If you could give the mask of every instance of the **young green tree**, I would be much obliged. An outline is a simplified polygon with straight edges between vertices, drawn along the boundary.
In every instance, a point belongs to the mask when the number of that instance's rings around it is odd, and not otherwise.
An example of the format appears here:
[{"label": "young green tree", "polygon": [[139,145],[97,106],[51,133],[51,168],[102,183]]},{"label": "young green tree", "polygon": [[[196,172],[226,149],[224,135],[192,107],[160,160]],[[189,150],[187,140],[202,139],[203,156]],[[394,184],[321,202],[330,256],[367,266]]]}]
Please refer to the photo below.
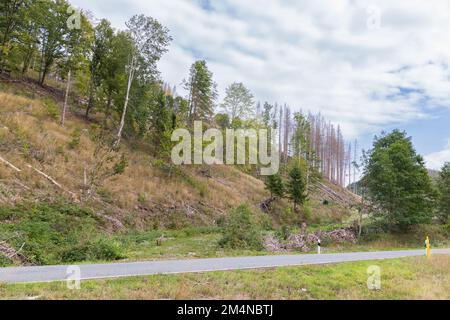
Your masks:
[{"label": "young green tree", "polygon": [[215,123],[223,130],[230,127],[231,122],[230,121],[229,115],[225,113],[219,113],[215,115]]},{"label": "young green tree", "polygon": [[60,122],[63,127],[65,123],[65,118],[70,90],[72,75],[78,71],[83,69],[83,66],[87,67],[88,63],[87,56],[93,40],[93,31],[92,26],[85,16],[82,12],[76,12],[75,9],[71,8],[79,18],[79,25],[71,27],[69,23],[67,35],[64,41],[64,56],[60,61],[60,65],[59,67],[62,72],[67,75],[65,98],[61,114],[61,118]]},{"label": "young green tree", "polygon": [[254,116],[254,102],[252,93],[241,83],[236,83],[236,82],[227,87],[226,91],[226,95],[221,107],[229,116],[232,123],[236,118],[245,119]]},{"label": "young green tree", "polygon": [[189,79],[184,81],[184,87],[189,93],[189,118],[191,125],[195,120],[209,121],[213,115],[214,111],[215,102],[217,98],[217,86],[212,77],[212,73],[208,69],[206,61],[202,60],[203,61],[197,61],[191,66]]},{"label": "young green tree", "polygon": [[218,244],[222,247],[227,247],[235,249],[247,249],[262,250],[263,245],[260,225],[254,219],[251,209],[246,205],[242,205],[232,210],[222,231],[223,235]]},{"label": "young green tree", "polygon": [[21,72],[22,76],[25,76],[33,61],[39,54],[38,47],[38,37],[43,18],[44,18],[44,13],[40,10],[39,1],[33,1],[22,7],[20,11],[20,18],[21,22],[17,28],[17,34],[15,38],[16,44],[15,52],[18,59],[22,64],[22,68]]},{"label": "young green tree", "polygon": [[128,74],[127,73],[127,65],[129,61],[129,54],[133,49],[133,41],[128,33],[121,31],[114,35],[111,41],[111,51],[109,51],[104,59],[104,63],[101,68],[102,78],[102,86],[99,93],[101,96],[100,100],[105,100],[106,104],[104,107],[104,120],[105,126],[114,113],[113,111],[116,111],[120,117],[122,113],[122,109],[118,108],[119,103],[125,99]]},{"label": "young green tree", "polygon": [[438,181],[439,193],[440,215],[440,219],[443,223],[447,223],[450,216],[450,162],[446,162],[441,170]]},{"label": "young green tree", "polygon": [[170,158],[172,146],[171,137],[176,125],[174,117],[175,115],[172,107],[174,102],[173,97],[169,96],[162,90],[158,90],[151,106],[150,111],[150,130],[152,143],[158,156],[165,158]]},{"label": "young green tree", "polygon": [[412,144],[411,139],[407,137],[405,132],[395,130],[389,134],[383,133],[381,137],[376,137],[372,148],[365,155],[364,181],[365,179],[369,199],[378,207],[388,223],[393,227],[398,227],[403,230],[412,225],[429,222],[433,216],[433,204],[435,196],[432,187],[431,180],[425,167],[423,158],[417,154]]},{"label": "young green tree", "polygon": [[267,190],[271,193],[271,198],[278,197],[276,198],[281,198],[284,196],[285,190],[284,184],[282,178],[280,174],[273,174],[275,175],[270,175],[266,177],[265,186]]},{"label": "young green tree", "polygon": [[125,123],[125,119],[130,96],[130,91],[136,74],[141,82],[152,81],[158,78],[159,74],[157,67],[157,63],[165,52],[167,52],[167,47],[172,39],[169,34],[169,30],[152,17],[147,17],[143,15],[135,15],[126,23],[129,34],[133,40],[134,46],[129,54],[128,75],[128,81],[123,109],[118,131],[116,145],[120,144]]},{"label": "young green tree", "polygon": [[294,205],[294,211],[296,211],[298,205],[303,205],[307,199],[307,184],[305,170],[301,164],[301,159],[296,160],[289,170],[288,175],[287,192],[290,198]]},{"label": "young green tree", "polygon": [[310,132],[310,124],[306,118],[302,113],[298,112],[294,114],[295,127],[292,139],[293,149],[294,155],[298,157],[302,158],[306,160],[308,159],[308,155],[310,148],[309,149],[310,140],[309,142]]},{"label": "young green tree", "polygon": [[274,106],[270,104],[267,102],[265,102],[263,107],[262,116],[262,121],[265,126],[268,127],[272,126],[273,119],[272,114]]},{"label": "young green tree", "polygon": [[43,85],[45,81],[46,77],[54,63],[56,61],[64,56],[64,50],[67,38],[70,31],[67,23],[70,17],[69,9],[70,7],[67,1],[63,0],[49,1],[51,0],[39,0],[39,10],[42,14],[41,26],[39,30],[38,42],[40,46],[41,56],[39,84]]},{"label": "young green tree", "polygon": [[94,39],[92,47],[91,57],[89,63],[90,78],[89,87],[89,96],[88,103],[86,108],[85,117],[89,119],[89,114],[94,106],[94,102],[98,93],[99,89],[107,75],[108,62],[108,58],[112,53],[112,43],[114,35],[114,31],[109,21],[103,18],[100,23],[94,28]]}]

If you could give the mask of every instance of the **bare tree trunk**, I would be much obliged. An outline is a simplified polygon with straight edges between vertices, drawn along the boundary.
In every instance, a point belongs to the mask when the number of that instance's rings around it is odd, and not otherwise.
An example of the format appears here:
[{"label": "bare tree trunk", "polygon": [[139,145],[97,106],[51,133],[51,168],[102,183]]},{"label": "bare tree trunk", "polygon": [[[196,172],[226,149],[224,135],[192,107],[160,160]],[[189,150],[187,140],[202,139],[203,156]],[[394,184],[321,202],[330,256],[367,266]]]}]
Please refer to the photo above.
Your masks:
[{"label": "bare tree trunk", "polygon": [[68,75],[68,77],[66,87],[65,97],[64,104],[62,110],[60,123],[63,127],[65,123],[65,119],[68,102],[68,98],[70,89],[71,75],[71,70],[69,70]]},{"label": "bare tree trunk", "polygon": [[348,150],[348,162],[349,178],[349,185],[350,187],[352,182],[351,173],[351,147],[352,149],[351,143],[349,143]]},{"label": "bare tree trunk", "polygon": [[278,130],[279,128],[278,144],[281,156],[282,156],[282,161],[284,161],[283,147],[282,140],[282,136],[283,118],[283,107],[284,106],[280,105],[279,118],[279,122],[278,124],[279,126]]},{"label": "bare tree trunk", "polygon": [[119,128],[117,135],[117,139],[115,145],[116,147],[120,144],[122,136],[123,129],[125,124],[125,119],[129,100],[129,96],[134,76],[134,63],[135,59],[133,55],[131,62],[128,81],[125,101],[120,123]]},{"label": "bare tree trunk", "polygon": [[356,195],[358,191],[357,188],[356,177],[356,173],[357,155],[357,150],[358,144],[356,139],[355,138],[354,151],[354,155],[353,172],[353,176],[354,188],[354,192]]}]

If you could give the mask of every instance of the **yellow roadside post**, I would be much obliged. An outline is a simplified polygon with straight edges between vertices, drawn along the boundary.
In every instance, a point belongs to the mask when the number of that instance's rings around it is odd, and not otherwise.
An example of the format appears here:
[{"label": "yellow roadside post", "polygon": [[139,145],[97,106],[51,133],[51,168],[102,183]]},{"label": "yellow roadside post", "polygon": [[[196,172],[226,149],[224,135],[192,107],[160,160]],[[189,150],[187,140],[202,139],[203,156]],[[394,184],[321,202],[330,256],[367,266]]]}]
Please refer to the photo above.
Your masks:
[{"label": "yellow roadside post", "polygon": [[428,235],[425,242],[426,248],[426,256],[429,257],[430,257],[430,241]]}]

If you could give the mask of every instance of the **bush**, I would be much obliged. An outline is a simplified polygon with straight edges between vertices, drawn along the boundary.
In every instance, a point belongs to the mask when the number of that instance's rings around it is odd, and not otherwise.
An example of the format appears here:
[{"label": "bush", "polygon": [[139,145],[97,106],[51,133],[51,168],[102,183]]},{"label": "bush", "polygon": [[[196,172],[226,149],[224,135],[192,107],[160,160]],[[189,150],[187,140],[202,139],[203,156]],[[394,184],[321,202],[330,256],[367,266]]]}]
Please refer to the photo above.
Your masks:
[{"label": "bush", "polygon": [[140,192],[138,195],[138,203],[141,205],[146,205],[147,203],[148,197],[147,193],[143,192]]},{"label": "bush", "polygon": [[286,225],[284,225],[276,232],[276,236],[280,239],[284,241],[286,241],[291,235],[291,230],[290,226]]},{"label": "bush", "polygon": [[26,203],[13,207],[0,207],[0,235],[4,238],[9,238],[8,244],[17,249],[23,245],[22,253],[33,263],[40,265],[58,264],[68,261],[77,261],[115,258],[120,255],[120,251],[116,250],[115,244],[96,241],[101,232],[103,220],[99,220],[89,209],[79,207],[75,205],[63,203],[50,204],[46,203]]},{"label": "bush", "polygon": [[97,240],[84,245],[76,246],[70,248],[66,250],[61,253],[61,262],[76,262],[87,261],[104,260],[108,261],[119,260],[125,258],[122,248],[118,242],[105,238],[101,238]]},{"label": "bush", "polygon": [[0,254],[0,267],[6,267],[12,265],[12,261],[6,257],[4,255]]},{"label": "bush", "polygon": [[105,260],[109,261],[122,259],[126,257],[123,252],[122,248],[119,243],[115,241],[103,238],[102,238],[92,243],[88,246],[88,251],[89,253],[88,260]]},{"label": "bush", "polygon": [[220,247],[226,247],[236,249],[247,249],[262,250],[263,245],[260,227],[254,221],[250,208],[246,205],[242,205],[232,211],[223,229],[223,236],[219,243]]},{"label": "bush", "polygon": [[69,149],[75,149],[80,145],[81,139],[82,130],[78,127],[72,132],[71,137],[71,141],[68,142],[68,145]]},{"label": "bush", "polygon": [[60,113],[60,109],[54,100],[50,99],[45,99],[43,102],[47,115],[53,120],[55,120],[59,118]]},{"label": "bush", "polygon": [[310,223],[312,220],[312,210],[310,206],[309,201],[308,201],[302,206],[302,210],[304,218],[307,223]]},{"label": "bush", "polygon": [[280,218],[280,223],[290,225],[300,225],[301,223],[301,215],[295,212],[292,207],[286,207],[281,211]]}]

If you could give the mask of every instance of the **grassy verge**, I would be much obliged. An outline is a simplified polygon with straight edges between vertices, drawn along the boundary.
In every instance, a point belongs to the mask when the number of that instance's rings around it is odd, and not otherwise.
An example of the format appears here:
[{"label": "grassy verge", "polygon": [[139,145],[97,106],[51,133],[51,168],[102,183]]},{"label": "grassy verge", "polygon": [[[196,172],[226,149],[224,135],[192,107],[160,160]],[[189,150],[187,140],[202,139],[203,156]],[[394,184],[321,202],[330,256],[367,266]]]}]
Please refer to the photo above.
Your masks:
[{"label": "grassy verge", "polygon": [[[64,204],[45,204],[39,203],[24,207],[6,208],[0,208],[0,240],[6,240],[15,248],[22,248],[22,252],[34,263],[39,265],[62,264],[80,264],[97,262],[120,261],[152,260],[238,256],[268,255],[273,253],[263,250],[224,247],[219,246],[219,241],[223,236],[221,227],[193,227],[180,230],[168,230],[128,231],[124,233],[109,234],[104,230],[103,221],[94,215],[91,210]],[[378,234],[376,238],[364,239],[357,244],[348,243],[334,244],[323,246],[323,253],[359,251],[377,251],[422,248],[422,232],[415,232],[411,234]],[[442,236],[440,241],[434,241],[439,232],[428,233],[432,239],[434,248],[448,246],[448,241]],[[0,256],[0,267],[11,265],[12,262]],[[310,250],[315,251],[315,247]]]},{"label": "grassy verge", "polygon": [[[163,275],[82,282],[80,290],[68,290],[65,283],[28,284],[12,285],[0,285],[0,296],[5,299],[450,299],[450,255],[442,255],[429,258],[419,257],[391,260],[359,262],[320,266],[291,267],[274,269],[245,271],[218,272],[199,274]],[[381,267],[381,290],[374,291],[367,288],[367,268],[372,265]]]},{"label": "grassy verge", "polygon": [[[230,256],[263,255],[268,253],[263,251],[223,248],[218,245],[222,235],[220,228],[214,227],[207,227],[205,228],[192,228],[181,230],[168,230],[164,231],[160,230],[150,231],[145,232],[137,231],[115,236],[114,240],[122,245],[129,260],[158,259],[202,258],[221,257]],[[160,238],[166,239],[158,245],[156,240]]]},{"label": "grassy verge", "polygon": [[[125,232],[112,233],[105,224],[105,220],[95,214],[93,210],[61,201],[53,204],[40,202],[34,203],[26,203],[12,207],[0,207],[0,241],[4,241],[11,247],[21,251],[31,263],[38,265],[69,264],[77,264],[97,262],[176,259],[189,258],[203,258],[233,256],[267,255],[271,253],[251,243],[259,240],[259,231],[279,233],[260,228],[252,229],[257,223],[251,219],[251,213],[247,211],[247,216],[236,215],[235,220],[220,227],[192,227],[179,230],[129,230]],[[347,243],[323,244],[323,253],[358,251],[371,251],[422,248],[425,237],[429,234],[433,248],[449,246],[448,235],[442,226],[431,225],[429,226],[419,226],[410,233],[396,234],[373,232],[366,235],[357,244]],[[9,266],[13,262],[0,256],[0,267]],[[234,240],[222,247],[218,244],[224,237],[224,230],[226,238]],[[333,229],[339,227],[335,225],[322,225],[321,230]],[[290,233],[296,233],[300,231],[294,228]],[[245,207],[239,207],[244,211]],[[253,233],[253,238],[249,237]],[[311,251],[315,251],[314,246]]]}]

